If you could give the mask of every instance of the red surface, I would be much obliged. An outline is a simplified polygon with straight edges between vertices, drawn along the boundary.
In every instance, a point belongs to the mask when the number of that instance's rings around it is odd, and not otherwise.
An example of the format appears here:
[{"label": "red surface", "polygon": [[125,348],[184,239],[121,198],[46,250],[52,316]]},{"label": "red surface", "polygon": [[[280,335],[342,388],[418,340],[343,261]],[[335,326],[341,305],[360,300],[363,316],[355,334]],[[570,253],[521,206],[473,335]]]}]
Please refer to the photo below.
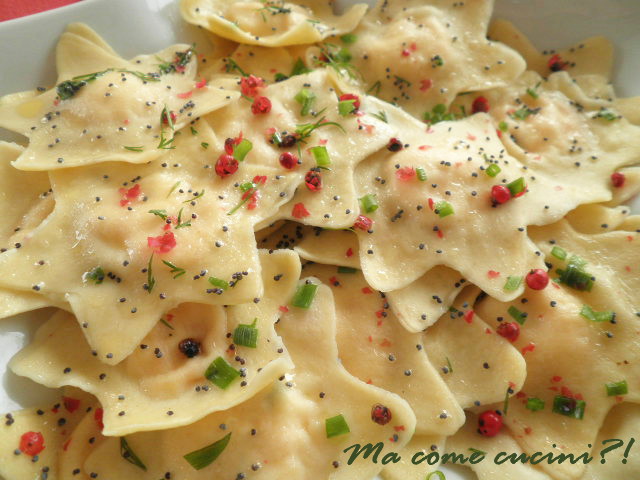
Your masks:
[{"label": "red surface", "polygon": [[4,21],[33,14],[78,2],[80,0],[0,0],[0,21]]}]

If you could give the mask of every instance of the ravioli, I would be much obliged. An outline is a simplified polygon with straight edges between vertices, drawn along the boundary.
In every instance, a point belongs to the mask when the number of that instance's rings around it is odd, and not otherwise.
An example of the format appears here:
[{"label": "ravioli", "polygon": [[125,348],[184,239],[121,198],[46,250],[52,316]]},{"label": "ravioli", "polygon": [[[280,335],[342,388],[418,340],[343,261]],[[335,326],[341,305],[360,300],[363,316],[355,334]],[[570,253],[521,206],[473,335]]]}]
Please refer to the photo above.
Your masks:
[{"label": "ravioli", "polygon": [[527,37],[522,34],[510,21],[499,19],[491,23],[489,30],[489,38],[504,43],[518,52],[525,58],[528,70],[532,70],[545,77],[555,71],[566,70],[574,77],[582,75],[598,75],[608,80],[610,78],[613,67],[613,44],[607,38],[600,36],[592,37],[581,42],[574,46],[559,50],[546,50],[540,53]]},{"label": "ravioli", "polygon": [[353,5],[348,11],[341,15],[333,15],[332,4],[305,0],[292,3],[281,0],[267,0],[263,1],[247,0],[181,0],[180,6],[183,18],[188,22],[202,27],[218,35],[244,44],[276,47],[315,43],[329,36],[347,33],[355,28],[367,9],[367,5],[363,3]]},{"label": "ravioli", "polygon": [[354,32],[358,40],[347,47],[353,58],[352,63],[362,76],[365,90],[389,102],[399,105],[408,112],[420,118],[438,104],[449,105],[457,94],[504,85],[518,77],[526,68],[521,56],[503,44],[487,40],[486,33],[492,6],[492,1],[481,0],[472,2],[453,2],[437,1],[400,3],[381,1],[368,13],[360,26]]},{"label": "ravioli", "polygon": [[4,415],[0,427],[0,477],[14,480],[53,479],[58,478],[58,453],[70,445],[72,431],[86,415],[94,416],[95,400],[88,395],[74,389],[66,389],[59,399],[54,404],[21,410]]},{"label": "ravioli", "polygon": [[[75,25],[62,35],[57,48],[58,83],[55,87],[22,102],[0,102],[0,126],[29,137],[29,147],[13,162],[16,167],[25,170],[53,170],[110,161],[118,161],[141,164],[163,157],[172,146],[173,129],[179,130],[200,116],[222,107],[238,97],[238,93],[198,78],[196,52],[188,45],[173,45],[154,55],[140,56],[128,61],[116,56],[86,27]],[[82,30],[84,36],[78,35],[77,30]]]},{"label": "ravioli", "polygon": [[286,201],[279,194],[294,189],[291,179],[277,176],[278,169],[252,165],[250,153],[235,178],[248,183],[258,174],[264,175],[265,188],[258,205],[252,211],[245,207],[228,216],[241,200],[242,193],[230,179],[221,178],[213,172],[216,154],[200,144],[207,143],[219,153],[222,146],[205,122],[199,122],[198,135],[186,134],[176,138],[176,148],[169,153],[166,162],[153,162],[144,166],[116,163],[106,163],[78,170],[61,170],[51,174],[56,203],[54,210],[31,234],[29,242],[0,256],[1,284],[7,288],[36,293],[49,299],[63,296],[68,302],[92,348],[101,360],[110,364],[117,364],[133,351],[164,313],[184,302],[198,302],[212,305],[245,303],[262,294],[258,254],[253,234],[253,225],[275,213],[278,203]]},{"label": "ravioli", "polygon": [[[429,362],[428,354],[429,348],[424,348],[420,334],[410,333],[399,327],[383,294],[371,290],[360,272],[342,273],[332,266],[307,264],[303,269],[305,274],[317,277],[324,283],[331,286],[336,304],[338,352],[343,365],[349,373],[368,383],[398,394],[408,402],[417,416],[416,433],[423,435],[452,435],[464,422],[464,414],[454,397]],[[424,400],[428,391],[429,402]]]},{"label": "ravioli", "polygon": [[[348,454],[341,452],[349,445],[383,442],[390,448],[401,449],[410,439],[415,427],[415,417],[406,402],[396,395],[364,383],[351,376],[339,363],[335,335],[335,316],[330,288],[320,285],[310,308],[306,310],[293,307],[280,318],[278,330],[288,348],[296,367],[272,386],[241,405],[227,411],[210,415],[192,425],[170,430],[134,434],[126,437],[127,446],[145,466],[145,471],[121,458],[120,439],[110,438],[94,449],[79,467],[82,471],[98,474],[100,478],[106,474],[122,479],[158,479],[170,471],[172,476],[195,479],[224,475],[250,475],[254,478],[281,478],[288,476],[303,479],[323,478],[350,479],[355,477],[370,478],[383,466],[361,458],[351,465],[347,465]],[[201,470],[194,470],[182,456],[228,436],[228,442],[215,461]],[[327,439],[325,420],[342,414],[350,432]],[[383,425],[371,421],[371,408],[383,404],[392,414],[391,422]],[[163,456],[156,455],[161,449]]]},{"label": "ravioli", "polygon": [[[622,401],[637,402],[637,393],[631,386],[626,394],[615,395],[605,386],[637,377],[638,352],[635,347],[638,280],[638,249],[633,246],[638,233],[616,231],[593,235],[577,234],[566,221],[536,229],[531,233],[550,263],[550,275],[556,279],[558,269],[565,269],[573,254],[587,262],[583,268],[595,278],[591,291],[573,289],[565,284],[552,283],[545,289],[538,292],[528,292],[515,303],[503,303],[487,298],[475,306],[475,311],[493,325],[498,325],[501,319],[510,318],[509,307],[515,307],[526,320],[514,345],[522,350],[527,364],[527,378],[517,401],[511,401],[508,415],[503,419],[526,453],[537,451],[580,454],[586,451],[585,445],[594,444],[597,433],[610,409]],[[566,462],[560,465],[540,465],[545,471],[557,478],[578,478],[584,473],[585,464],[572,465]],[[535,411],[525,408],[529,398],[538,398],[544,402],[543,410]],[[565,262],[561,260],[550,253],[554,245],[568,252]],[[593,312],[614,311],[609,321]]]},{"label": "ravioli", "polygon": [[[296,253],[283,251],[270,254],[263,251],[261,257],[264,295],[249,303],[225,308],[201,304],[182,304],[171,312],[147,334],[136,351],[117,366],[108,366],[92,356],[90,347],[79,348],[83,343],[81,328],[70,314],[59,312],[38,331],[35,341],[16,355],[10,364],[13,372],[52,387],[71,385],[87,390],[99,399],[104,410],[104,435],[125,435],[133,432],[164,429],[190,424],[212,412],[228,409],[250,398],[293,366],[281,341],[272,328],[280,313],[279,306],[286,304],[295,291],[300,271],[300,264]],[[220,360],[236,372],[236,379],[228,385],[220,386],[206,377],[209,366]],[[234,343],[239,325],[254,325],[258,337],[254,347]]]}]

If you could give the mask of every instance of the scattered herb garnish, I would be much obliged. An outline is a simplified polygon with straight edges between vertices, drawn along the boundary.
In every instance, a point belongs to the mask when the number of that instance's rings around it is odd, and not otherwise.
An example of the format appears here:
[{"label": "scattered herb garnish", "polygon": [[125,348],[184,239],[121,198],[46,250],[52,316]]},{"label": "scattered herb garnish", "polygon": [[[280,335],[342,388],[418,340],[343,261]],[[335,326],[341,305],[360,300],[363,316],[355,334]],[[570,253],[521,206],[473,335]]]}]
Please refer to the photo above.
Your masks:
[{"label": "scattered herb garnish", "polygon": [[303,88],[295,95],[294,99],[302,105],[300,115],[305,116],[309,114],[311,110],[312,106],[316,99],[316,96],[314,92],[308,88]]},{"label": "scattered herb garnish", "polygon": [[172,330],[175,330],[175,328],[164,319],[162,318],[161,317],[160,322],[167,327]]},{"label": "scattered herb garnish", "polygon": [[167,198],[177,189],[181,182],[182,181],[177,181],[172,187],[166,197]]},{"label": "scattered herb garnish", "polygon": [[427,176],[426,172],[423,167],[417,167],[416,170],[416,175],[419,181],[425,181],[427,180]]},{"label": "scattered herb garnish", "polygon": [[353,274],[357,273],[358,269],[350,267],[343,266],[339,266],[337,270],[338,273],[349,274]]},{"label": "scattered herb garnish", "polygon": [[359,77],[360,75],[357,69],[351,62],[352,56],[348,49],[343,47],[341,48],[334,44],[324,43],[326,44],[320,46],[321,54],[317,62],[321,65],[328,66],[334,69],[338,74],[342,76],[346,73],[349,78],[355,79]]},{"label": "scattered herb garnish", "polygon": [[456,120],[460,117],[452,112],[447,112],[447,107],[443,104],[437,104],[432,108],[431,112],[427,112],[423,115],[424,121],[430,125],[433,125],[443,121],[452,121]]},{"label": "scattered herb garnish", "polygon": [[318,167],[326,167],[331,165],[331,160],[328,152],[326,146],[322,145],[318,146],[315,146],[309,149]]},{"label": "scattered herb garnish", "polygon": [[89,271],[84,274],[84,279],[93,281],[97,285],[103,283],[105,277],[105,273],[103,269],[99,266],[98,266]]},{"label": "scattered herb garnish", "polygon": [[563,248],[556,246],[554,246],[551,251],[551,255],[561,260],[565,260],[567,255],[567,253]]},{"label": "scattered herb garnish", "polygon": [[370,213],[376,211],[379,207],[379,205],[375,194],[367,194],[359,198],[359,202],[361,209],[365,211],[366,213]]},{"label": "scattered herb garnish", "polygon": [[171,269],[170,273],[174,274],[173,278],[175,279],[185,274],[186,270],[183,268],[178,267],[171,262],[166,260],[162,260],[163,263]]},{"label": "scattered herb garnish", "polygon": [[153,210],[149,210],[148,213],[152,213],[152,214],[157,216],[164,220],[166,220],[168,217],[166,210],[160,209],[162,210],[154,209]]},{"label": "scattered herb garnish", "polygon": [[186,221],[187,222],[182,222],[182,213],[184,209],[184,208],[185,207],[181,208],[178,214],[177,220],[177,224],[175,227],[175,229],[183,228],[192,226],[190,220]]},{"label": "scattered herb garnish", "polygon": [[174,61],[170,62],[163,62],[158,65],[159,69],[162,74],[168,74],[174,72],[180,72],[189,62],[195,54],[195,45],[183,52],[175,52],[176,57]]},{"label": "scattered herb garnish", "polygon": [[535,99],[539,99],[539,95],[537,91],[541,84],[541,82],[538,82],[535,87],[531,88],[530,87],[526,89],[526,93],[530,96]]},{"label": "scattered herb garnish", "polygon": [[150,295],[156,283],[155,277],[153,275],[152,269],[152,265],[154,254],[152,254],[149,259],[147,270],[147,287],[148,285],[147,291]]},{"label": "scattered herb garnish", "polygon": [[145,465],[141,460],[133,451],[129,445],[125,437],[120,437],[120,452],[122,457],[128,462],[140,468],[145,471],[147,471],[147,467]]},{"label": "scattered herb garnish", "polygon": [[501,168],[496,164],[491,164],[485,171],[486,174],[491,177],[495,177],[501,172]]},{"label": "scattered herb garnish", "polygon": [[325,423],[326,437],[331,438],[349,433],[350,433],[349,427],[343,415],[340,414],[333,417],[325,419]]},{"label": "scattered herb garnish", "polygon": [[541,108],[537,108],[533,109],[525,105],[509,115],[512,119],[524,120],[531,115],[538,114]]},{"label": "scattered herb garnish", "polygon": [[519,310],[519,309],[512,305],[513,306],[510,306],[508,310],[508,314],[517,322],[521,325],[524,325],[525,321],[526,321],[527,315],[526,313]]},{"label": "scattered herb garnish", "polygon": [[311,283],[303,283],[305,284],[299,285],[291,301],[291,305],[300,308],[308,309],[311,305],[315,297],[318,285]]},{"label": "scattered herb garnish", "polygon": [[581,316],[591,321],[596,322],[601,322],[610,321],[615,318],[615,313],[612,311],[604,311],[600,312],[593,310],[589,305],[583,305],[583,306],[580,312]]},{"label": "scattered herb garnish", "polygon": [[372,113],[371,115],[377,118],[386,123],[388,123],[388,120],[386,112],[381,110],[376,113]]},{"label": "scattered herb garnish", "polygon": [[628,394],[628,384],[626,380],[622,380],[618,382],[606,383],[605,385],[607,396],[619,396]]},{"label": "scattered herb garnish", "polygon": [[603,119],[609,121],[613,121],[618,120],[622,118],[621,116],[614,113],[609,110],[602,108],[604,109],[602,109],[592,116],[592,118],[597,119]]},{"label": "scattered herb garnish", "polygon": [[156,74],[147,74],[140,72],[123,69],[108,68],[102,71],[82,75],[74,77],[70,80],[64,81],[57,85],[56,89],[58,98],[61,100],[66,100],[75,96],[76,93],[90,82],[94,81],[99,77],[109,72],[113,71],[132,74],[143,81],[159,81]]},{"label": "scattered herb garnish", "polygon": [[322,117],[314,123],[297,124],[295,132],[296,133],[298,142],[306,143],[306,139],[310,137],[310,136],[316,129],[329,126],[334,126],[340,129],[343,133],[347,133],[344,129],[340,124],[335,122],[327,121],[325,117]]},{"label": "scattered herb garnish", "polygon": [[431,58],[431,64],[433,68],[440,67],[444,65],[444,61],[440,55],[435,55],[435,56]]},{"label": "scattered herb garnish", "polygon": [[446,358],[445,356],[447,363],[447,367],[449,371],[449,373],[453,373],[453,371],[454,371],[450,360],[448,356]]},{"label": "scattered herb garnish", "polygon": [[252,142],[245,138],[239,144],[234,146],[233,151],[233,156],[237,161],[242,162],[245,158],[248,153],[252,150],[253,146]]},{"label": "scattered herb garnish", "polygon": [[583,418],[586,405],[586,401],[579,400],[561,395],[554,396],[554,401],[552,411],[558,414],[579,419]]},{"label": "scattered herb garnish", "polygon": [[206,467],[215,461],[226,448],[230,440],[232,432],[226,435],[226,436],[212,444],[187,454],[183,458],[196,470],[200,470]]},{"label": "scattered herb garnish", "polygon": [[372,92],[376,97],[379,93],[381,88],[381,83],[380,81],[376,81],[366,92],[367,94],[371,94]]},{"label": "scattered herb garnish", "polygon": [[440,218],[443,218],[450,215],[454,214],[454,210],[452,205],[448,202],[443,200],[436,203],[434,207],[434,213],[438,214]]},{"label": "scattered herb garnish", "polygon": [[192,126],[191,125],[190,129],[191,132],[193,136],[198,135],[198,131]]},{"label": "scattered herb garnish", "polygon": [[267,20],[265,13],[270,13],[271,15],[286,14],[291,13],[291,8],[284,8],[284,0],[281,0],[277,2],[273,1],[267,1],[263,0],[264,6],[256,11],[260,13],[264,22],[268,21]]},{"label": "scattered herb garnish", "polygon": [[212,285],[223,290],[225,290],[229,288],[229,284],[226,280],[220,279],[216,277],[208,277],[208,282]]},{"label": "scattered herb garnish", "polygon": [[251,324],[239,324],[234,331],[233,336],[233,344],[254,348],[258,347],[257,346],[258,330],[255,326],[257,322],[257,318],[255,318]]},{"label": "scattered herb garnish", "polygon": [[539,411],[544,409],[545,403],[543,400],[533,397],[535,398],[528,398],[526,404],[526,408],[532,411]]},{"label": "scattered herb garnish", "polygon": [[245,77],[249,76],[237,63],[232,58],[228,57],[229,58],[224,59],[225,67],[225,71],[228,73],[232,73],[230,72],[237,71],[241,76]]},{"label": "scattered herb garnish", "polygon": [[358,38],[357,35],[353,34],[354,33],[350,33],[341,36],[340,39],[343,43],[348,44],[352,44],[356,42]]},{"label": "scattered herb garnish", "polygon": [[211,363],[205,372],[204,376],[215,385],[224,390],[237,378],[240,376],[240,373],[235,369],[223,358],[219,356]]},{"label": "scattered herb garnish", "polygon": [[205,192],[204,188],[201,192],[199,192],[191,198],[184,201],[181,203],[189,203],[196,200],[200,199],[205,193]]},{"label": "scattered herb garnish", "polygon": [[169,139],[164,137],[164,130],[161,130],[159,143],[157,147],[159,149],[175,149],[176,147],[172,144],[174,141],[174,137],[173,137]]},{"label": "scattered herb garnish", "polygon": [[143,146],[123,146],[124,149],[135,152],[143,152]]},{"label": "scattered herb garnish", "polygon": [[508,276],[507,280],[503,288],[506,291],[514,291],[518,289],[522,282],[523,278],[522,276]]}]

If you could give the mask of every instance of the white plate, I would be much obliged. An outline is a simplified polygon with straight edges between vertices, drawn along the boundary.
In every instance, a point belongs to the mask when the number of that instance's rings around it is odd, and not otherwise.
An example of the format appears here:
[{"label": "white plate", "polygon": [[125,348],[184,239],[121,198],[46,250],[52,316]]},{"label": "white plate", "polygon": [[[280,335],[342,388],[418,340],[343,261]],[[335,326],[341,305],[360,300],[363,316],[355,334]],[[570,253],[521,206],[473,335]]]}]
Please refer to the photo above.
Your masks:
[{"label": "white plate", "polygon": [[[77,4],[28,17],[0,23],[0,65],[2,69],[0,95],[55,83],[54,46],[65,25],[72,22],[86,22],[109,42],[124,58],[156,51],[174,42],[199,42],[202,33],[181,21],[176,2],[172,0],[85,0]],[[640,96],[640,82],[636,81],[640,73],[640,0],[496,0],[496,16],[511,19],[540,49],[569,46],[587,37],[600,34],[609,37],[616,46],[616,66],[614,83],[620,96]],[[44,398],[52,398],[56,392],[19,377],[6,370],[7,362],[29,339],[45,317],[41,311],[0,321],[0,413],[41,404]],[[472,477],[467,470],[442,468],[449,480],[459,480]],[[350,4],[354,0],[338,0],[339,7]],[[0,139],[13,138],[0,130]]]}]

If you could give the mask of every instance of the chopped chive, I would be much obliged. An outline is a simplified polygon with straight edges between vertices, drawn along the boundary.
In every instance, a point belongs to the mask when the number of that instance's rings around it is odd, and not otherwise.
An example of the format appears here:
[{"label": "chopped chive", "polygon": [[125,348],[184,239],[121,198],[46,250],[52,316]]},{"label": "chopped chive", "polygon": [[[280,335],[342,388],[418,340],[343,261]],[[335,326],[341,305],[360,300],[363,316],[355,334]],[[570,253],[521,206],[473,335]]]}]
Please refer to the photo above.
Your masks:
[{"label": "chopped chive", "polygon": [[607,392],[607,396],[617,396],[624,395],[628,394],[628,385],[626,379],[618,382],[606,383],[605,386]]},{"label": "chopped chive", "polygon": [[230,440],[232,432],[212,444],[187,454],[183,458],[196,470],[200,470],[213,463],[226,448]]},{"label": "chopped chive", "polygon": [[427,179],[427,175],[425,170],[421,167],[417,167],[416,170],[416,174],[419,181],[426,181]]},{"label": "chopped chive", "polygon": [[506,133],[508,130],[508,126],[507,122],[503,121],[501,121],[500,123],[499,121],[498,127],[501,132]]},{"label": "chopped chive", "polygon": [[584,269],[588,262],[579,256],[574,254],[569,257],[567,264],[572,265],[579,269]]},{"label": "chopped chive", "polygon": [[311,305],[315,297],[318,285],[311,283],[304,283],[306,284],[299,285],[293,298],[291,301],[291,305],[300,308],[308,309]]},{"label": "chopped chive", "polygon": [[226,389],[234,380],[240,376],[240,373],[236,370],[223,358],[220,356],[213,360],[205,372],[204,376],[215,385],[222,389]]},{"label": "chopped chive", "polygon": [[120,437],[120,453],[124,460],[140,468],[145,471],[147,471],[147,467],[145,465],[137,455],[133,451],[129,445],[125,437]]},{"label": "chopped chive", "polygon": [[325,419],[326,438],[331,438],[349,433],[350,433],[349,427],[343,415],[339,413],[339,415]]},{"label": "chopped chive", "polygon": [[358,272],[358,269],[350,267],[340,266],[339,266],[337,270],[338,273],[350,274],[354,274]]},{"label": "chopped chive", "polygon": [[302,105],[300,115],[304,116],[309,114],[313,104],[317,98],[314,92],[308,88],[303,88],[295,95],[294,99]]},{"label": "chopped chive", "polygon": [[208,280],[210,284],[223,290],[225,290],[229,288],[229,284],[226,280],[220,279],[216,277],[209,277]]},{"label": "chopped chive", "polygon": [[539,99],[539,95],[536,90],[531,88],[527,88],[526,91],[526,93],[530,96],[535,99]]},{"label": "chopped chive", "polygon": [[240,162],[244,160],[247,154],[252,150],[253,146],[252,142],[247,139],[243,139],[239,144],[234,147],[233,152],[233,156],[236,160]]},{"label": "chopped chive", "polygon": [[527,399],[527,400],[525,407],[531,411],[539,411],[544,409],[545,403],[544,401],[538,398],[535,397]]},{"label": "chopped chive", "polygon": [[124,146],[123,148],[130,151],[137,152],[143,152],[143,147],[141,146]]},{"label": "chopped chive", "polygon": [[594,280],[593,276],[579,267],[570,263],[565,270],[558,269],[557,272],[560,276],[558,280],[570,287],[582,291],[589,291],[593,288]]},{"label": "chopped chive", "polygon": [[485,173],[489,176],[491,177],[495,177],[501,172],[501,168],[497,164],[492,164],[486,169]]},{"label": "chopped chive", "polygon": [[255,318],[252,324],[239,324],[234,331],[233,336],[233,340],[234,344],[248,347],[252,348],[256,348],[258,335],[258,330],[255,326],[258,318]]},{"label": "chopped chive", "polygon": [[105,276],[105,272],[100,266],[96,266],[90,271],[85,273],[83,277],[85,281],[89,280],[93,281],[96,285],[103,283]]},{"label": "chopped chive", "polygon": [[452,205],[449,202],[445,201],[439,201],[439,202],[435,204],[434,212],[438,214],[440,218],[443,218],[449,215],[454,214],[454,210]]},{"label": "chopped chive", "polygon": [[554,413],[578,419],[582,419],[584,415],[584,411],[586,406],[586,401],[578,400],[560,395],[555,396],[552,410]]},{"label": "chopped chive", "polygon": [[[431,472],[430,472],[425,479],[426,480],[432,480],[432,477],[437,476],[438,478],[438,480],[446,480],[446,477],[444,473],[438,470],[435,471]],[[486,452],[482,452],[483,454]]]},{"label": "chopped chive", "polygon": [[191,125],[190,130],[191,132],[194,136],[198,134],[198,131],[192,126]]},{"label": "chopped chive", "polygon": [[612,311],[604,311],[600,312],[594,311],[591,307],[584,304],[580,312],[580,315],[589,320],[595,322],[601,322],[610,321],[615,318],[615,313]]},{"label": "chopped chive", "polygon": [[551,251],[551,255],[561,260],[565,260],[567,256],[567,252],[562,248],[557,246],[554,246]]},{"label": "chopped chive", "polygon": [[359,201],[361,209],[365,211],[366,213],[370,213],[376,211],[379,207],[376,196],[375,194],[367,194],[360,198],[359,197]]},{"label": "chopped chive", "polygon": [[349,99],[347,100],[343,100],[339,101],[338,106],[338,110],[340,115],[342,116],[346,116],[352,113],[356,110],[355,104],[356,100],[354,99]]},{"label": "chopped chive", "polygon": [[510,306],[508,310],[509,315],[521,325],[525,323],[527,317],[526,313],[521,311],[517,308],[514,306]]},{"label": "chopped chive", "polygon": [[207,149],[209,147],[209,143],[205,142],[201,142],[201,146],[203,149]]},{"label": "chopped chive", "polygon": [[347,44],[351,44],[356,42],[358,37],[354,34],[353,33],[349,33],[349,34],[342,35],[340,38],[343,43]]},{"label": "chopped chive", "polygon": [[517,196],[525,191],[527,189],[524,177],[521,177],[507,184],[507,187],[510,191],[512,196]]},{"label": "chopped chive", "polygon": [[506,291],[513,291],[517,290],[520,286],[522,282],[523,278],[522,276],[508,276],[507,280],[503,288]]},{"label": "chopped chive", "polygon": [[321,167],[330,165],[331,161],[326,146],[315,146],[310,149],[313,156],[316,162],[316,165]]}]

